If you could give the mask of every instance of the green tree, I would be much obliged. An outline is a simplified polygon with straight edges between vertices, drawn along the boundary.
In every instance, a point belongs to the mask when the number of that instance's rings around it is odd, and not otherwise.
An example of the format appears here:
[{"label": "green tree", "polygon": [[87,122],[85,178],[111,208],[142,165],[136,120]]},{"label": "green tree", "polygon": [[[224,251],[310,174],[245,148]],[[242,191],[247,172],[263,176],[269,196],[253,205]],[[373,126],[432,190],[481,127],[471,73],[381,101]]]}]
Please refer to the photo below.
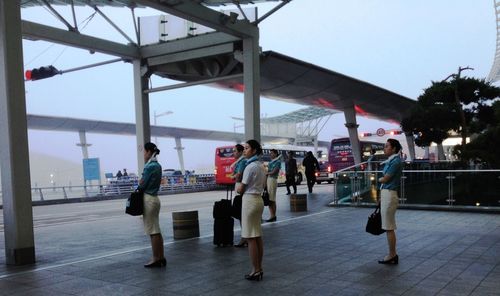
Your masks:
[{"label": "green tree", "polygon": [[500,168],[500,154],[498,150],[500,146],[500,101],[495,101],[488,110],[488,115],[487,119],[489,122],[486,129],[479,133],[476,138],[466,145],[465,151],[461,151],[460,146],[455,147],[456,152],[461,155],[461,158],[465,160],[473,159],[488,163],[490,167],[496,168]]},{"label": "green tree", "polygon": [[[458,75],[449,75],[454,79],[435,82],[423,92],[414,108],[410,111],[410,115],[402,120],[401,127],[405,133],[414,135],[416,146],[429,146],[432,142],[440,144],[453,132],[457,133],[462,135],[462,143],[465,143],[465,138],[473,134],[481,135],[486,133],[488,138],[494,134],[493,127],[500,123],[494,112],[500,113],[492,104],[500,95],[500,88],[493,86],[483,79],[469,78],[462,78]],[[462,146],[455,150],[463,160],[473,155],[465,152],[469,146]]]}]

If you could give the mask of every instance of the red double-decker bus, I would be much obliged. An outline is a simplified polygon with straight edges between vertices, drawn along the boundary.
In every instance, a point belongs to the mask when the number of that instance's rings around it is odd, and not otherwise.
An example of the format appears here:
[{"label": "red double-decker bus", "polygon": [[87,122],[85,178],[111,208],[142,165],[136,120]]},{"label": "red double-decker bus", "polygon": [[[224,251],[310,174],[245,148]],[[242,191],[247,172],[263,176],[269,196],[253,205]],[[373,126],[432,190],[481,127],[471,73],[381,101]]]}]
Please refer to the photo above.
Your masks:
[{"label": "red double-decker bus", "polygon": [[216,148],[215,155],[215,169],[214,171],[216,184],[235,184],[235,181],[231,177],[233,170],[230,165],[236,161],[233,155],[234,146],[224,146]]},{"label": "red double-decker bus", "polygon": [[[266,167],[270,159],[270,149],[276,149],[281,156],[282,156],[281,161],[282,162],[280,172],[278,176],[278,184],[285,183],[285,165],[284,160],[288,151],[292,151],[297,161],[298,169],[298,173],[296,177],[296,182],[298,186],[301,183],[305,176],[304,169],[302,165],[302,161],[305,156],[306,152],[302,147],[296,147],[285,145],[273,145],[267,146],[267,145],[263,147],[263,154],[261,159]],[[225,185],[230,184],[234,184],[235,182],[231,177],[233,170],[231,166],[236,160],[233,155],[234,146],[224,146],[216,148],[215,155],[215,169],[214,171],[216,184]]]}]

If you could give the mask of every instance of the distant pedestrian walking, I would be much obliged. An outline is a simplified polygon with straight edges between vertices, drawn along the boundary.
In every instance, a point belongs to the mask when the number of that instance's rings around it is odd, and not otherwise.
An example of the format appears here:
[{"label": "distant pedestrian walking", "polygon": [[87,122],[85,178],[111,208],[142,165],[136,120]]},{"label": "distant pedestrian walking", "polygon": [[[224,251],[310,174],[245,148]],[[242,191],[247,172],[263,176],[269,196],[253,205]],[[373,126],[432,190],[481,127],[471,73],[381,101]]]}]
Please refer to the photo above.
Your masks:
[{"label": "distant pedestrian walking", "polygon": [[314,185],[316,181],[316,174],[320,169],[320,167],[317,159],[316,159],[311,151],[309,151],[304,159],[302,164],[305,168],[305,173],[307,180],[308,192],[311,193]]},{"label": "distant pedestrian walking", "polygon": [[384,152],[388,159],[384,161],[383,176],[378,180],[381,184],[381,194],[379,202],[381,210],[382,225],[382,229],[386,230],[387,239],[389,250],[389,254],[385,256],[383,260],[379,260],[378,263],[383,264],[398,264],[399,259],[396,250],[396,233],[395,235],[396,225],[395,215],[398,204],[398,197],[397,190],[399,189],[403,167],[399,152],[401,151],[402,147],[398,140],[392,139],[388,139],[384,148]]},{"label": "distant pedestrian walking", "polygon": [[253,280],[260,281],[263,277],[262,261],[263,259],[263,245],[261,221],[264,207],[262,196],[264,189],[266,178],[266,173],[263,165],[259,158],[262,153],[262,149],[260,143],[255,140],[249,140],[244,145],[244,155],[247,160],[247,164],[244,171],[240,187],[237,192],[243,194],[242,201],[242,226],[241,235],[247,240],[249,248],[249,253],[253,268],[251,272],[244,277],[248,280]]},{"label": "distant pedestrian walking", "polygon": [[121,171],[122,170],[118,170],[117,174],[116,172],[116,177],[117,179],[121,179],[123,175]]},{"label": "distant pedestrian walking", "polygon": [[286,183],[287,195],[291,194],[290,190],[290,186],[294,187],[293,188],[294,194],[298,193],[297,192],[297,189],[296,182],[295,178],[298,172],[296,159],[293,158],[293,151],[288,151],[288,157],[285,163]]},{"label": "distant pedestrian walking", "polygon": [[163,240],[159,223],[159,215],[161,204],[157,194],[159,190],[162,176],[162,167],[158,162],[157,157],[160,153],[160,151],[155,144],[149,142],[144,145],[144,161],[146,162],[137,190],[144,192],[144,211],[143,215],[144,229],[146,234],[150,235],[153,257],[144,267],[148,268],[155,267],[165,267],[167,262],[164,256],[164,249]]},{"label": "distant pedestrian walking", "polygon": [[128,177],[127,169],[125,167],[123,170],[123,177]]}]

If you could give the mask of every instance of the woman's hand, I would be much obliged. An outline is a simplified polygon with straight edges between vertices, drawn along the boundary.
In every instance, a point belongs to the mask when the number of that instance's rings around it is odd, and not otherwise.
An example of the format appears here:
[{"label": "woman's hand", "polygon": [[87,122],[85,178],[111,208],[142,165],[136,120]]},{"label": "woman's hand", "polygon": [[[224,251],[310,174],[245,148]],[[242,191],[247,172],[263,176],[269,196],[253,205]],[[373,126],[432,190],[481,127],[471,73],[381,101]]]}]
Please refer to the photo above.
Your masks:
[{"label": "woman's hand", "polygon": [[245,184],[240,184],[236,191],[237,191],[238,194],[242,195],[244,193],[245,189]]}]

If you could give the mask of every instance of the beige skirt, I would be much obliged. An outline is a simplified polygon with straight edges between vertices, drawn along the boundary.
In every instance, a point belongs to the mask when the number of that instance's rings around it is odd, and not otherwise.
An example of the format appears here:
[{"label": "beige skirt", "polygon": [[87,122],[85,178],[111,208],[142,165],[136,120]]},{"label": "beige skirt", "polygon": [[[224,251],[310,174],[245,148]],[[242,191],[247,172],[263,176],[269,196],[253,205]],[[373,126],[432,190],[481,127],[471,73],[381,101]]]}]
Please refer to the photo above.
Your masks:
[{"label": "beige skirt", "polygon": [[395,216],[396,210],[398,206],[398,198],[397,191],[393,190],[383,189],[381,191],[381,207],[382,229],[387,230],[396,230],[396,221]]},{"label": "beige skirt", "polygon": [[249,194],[245,193],[242,198],[242,202],[241,237],[244,238],[253,238],[262,236],[262,230],[261,223],[264,206],[263,201],[261,195],[257,194]]},{"label": "beige skirt", "polygon": [[275,202],[276,200],[277,184],[277,180],[276,178],[268,177],[267,180],[267,188],[269,195],[269,200]]},{"label": "beige skirt", "polygon": [[159,223],[159,215],[161,204],[158,196],[155,196],[144,193],[144,209],[143,214],[144,230],[147,235],[161,234],[161,231]]}]

